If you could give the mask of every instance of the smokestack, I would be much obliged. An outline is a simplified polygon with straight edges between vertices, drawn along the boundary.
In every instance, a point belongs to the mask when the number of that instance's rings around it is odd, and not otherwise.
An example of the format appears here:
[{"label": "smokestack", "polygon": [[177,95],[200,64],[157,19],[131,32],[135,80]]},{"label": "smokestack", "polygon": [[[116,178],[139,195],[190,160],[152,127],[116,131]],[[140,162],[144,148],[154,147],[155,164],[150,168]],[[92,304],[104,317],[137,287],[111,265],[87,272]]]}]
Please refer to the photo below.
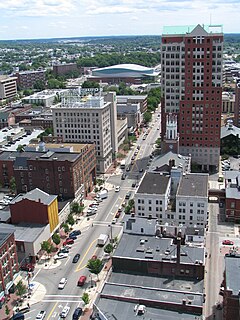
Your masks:
[{"label": "smokestack", "polygon": [[176,241],[177,243],[177,264],[180,264],[180,255],[181,241],[181,237],[177,237]]}]

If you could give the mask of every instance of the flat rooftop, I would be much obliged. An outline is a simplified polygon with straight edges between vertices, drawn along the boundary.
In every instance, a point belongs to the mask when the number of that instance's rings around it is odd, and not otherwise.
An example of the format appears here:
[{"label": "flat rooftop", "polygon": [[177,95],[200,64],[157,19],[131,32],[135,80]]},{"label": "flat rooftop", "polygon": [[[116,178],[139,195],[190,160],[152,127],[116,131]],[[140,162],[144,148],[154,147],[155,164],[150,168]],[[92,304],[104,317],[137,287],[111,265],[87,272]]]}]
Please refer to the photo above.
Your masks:
[{"label": "flat rooftop", "polygon": [[5,228],[1,228],[1,225],[0,227],[0,247],[2,247],[2,246],[11,235],[14,231],[10,229]]},{"label": "flat rooftop", "polygon": [[[181,26],[165,26],[164,25],[162,34],[165,35],[182,35],[189,34],[198,26],[196,25],[183,25]],[[219,34],[223,33],[223,26],[221,25],[209,25],[205,24],[201,26],[207,33]]]},{"label": "flat rooftop", "polygon": [[183,176],[182,175],[182,179],[180,181],[179,187],[177,192],[177,196],[198,197],[196,196],[203,197],[208,197],[208,174],[194,173],[190,173]]},{"label": "flat rooftop", "polygon": [[50,228],[49,227],[49,224],[47,227],[39,224],[21,223],[17,225],[7,224],[1,224],[0,229],[1,227],[1,231],[3,230],[4,233],[4,229],[5,230],[14,232],[15,239],[16,241],[29,242],[34,242],[42,233],[46,227]]},{"label": "flat rooftop", "polygon": [[[120,301],[109,299],[104,298],[100,298],[97,302],[97,306],[100,312],[102,312],[107,320],[137,320],[136,315],[134,311],[135,303],[124,301]],[[153,308],[151,307],[147,307],[144,316],[139,316],[139,319],[150,320],[201,320],[202,318],[201,316],[197,316],[193,314],[191,314],[180,312],[162,309]]]},{"label": "flat rooftop", "polygon": [[159,173],[149,173],[147,172],[144,176],[137,191],[137,194],[142,194],[140,193],[147,194],[160,194],[162,195],[166,193],[170,178],[168,175],[168,177],[163,175]]},{"label": "flat rooftop", "polygon": [[238,296],[240,291],[240,255],[236,254],[229,254],[225,255],[225,261],[226,281],[226,286],[227,290],[232,290],[232,294]]},{"label": "flat rooftop", "polygon": [[[156,238],[155,236],[133,235],[124,233],[114,253],[113,257],[134,259],[147,260],[164,261],[169,262],[176,263],[177,250],[177,246],[173,243],[173,239],[169,238]],[[190,245],[182,245],[180,250],[181,254],[180,259],[180,263],[193,264],[197,261],[204,263],[204,247],[198,247],[188,244]],[[143,239],[145,241],[142,245]]]},{"label": "flat rooftop", "polygon": [[23,167],[27,167],[27,160],[49,161],[57,160],[60,161],[68,161],[73,162],[77,160],[77,159],[82,156],[78,153],[64,152],[66,153],[60,152],[55,152],[51,151],[45,152],[34,152],[29,151],[21,152],[22,153],[15,151],[11,152],[5,151],[0,154],[0,160],[10,160],[14,161],[14,165],[16,168],[20,166]]}]

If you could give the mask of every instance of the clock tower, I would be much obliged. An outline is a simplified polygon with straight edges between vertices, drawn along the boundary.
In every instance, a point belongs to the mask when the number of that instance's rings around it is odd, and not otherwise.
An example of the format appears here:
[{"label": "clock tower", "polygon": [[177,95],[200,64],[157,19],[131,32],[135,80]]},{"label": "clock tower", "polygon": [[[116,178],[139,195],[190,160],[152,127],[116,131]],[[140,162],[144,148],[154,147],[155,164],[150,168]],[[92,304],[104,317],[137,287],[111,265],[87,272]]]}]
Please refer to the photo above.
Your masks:
[{"label": "clock tower", "polygon": [[177,130],[177,115],[170,114],[166,116],[166,133],[163,140],[161,145],[162,149],[161,153],[164,154],[169,152],[170,151],[177,154],[179,153],[179,136]]}]

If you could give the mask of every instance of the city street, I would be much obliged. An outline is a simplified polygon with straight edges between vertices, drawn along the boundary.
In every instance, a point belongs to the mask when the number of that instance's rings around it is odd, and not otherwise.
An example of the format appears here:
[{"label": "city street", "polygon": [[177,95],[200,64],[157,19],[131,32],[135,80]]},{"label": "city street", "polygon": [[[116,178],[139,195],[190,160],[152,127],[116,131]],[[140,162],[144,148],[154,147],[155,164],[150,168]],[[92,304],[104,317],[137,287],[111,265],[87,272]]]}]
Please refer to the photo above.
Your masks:
[{"label": "city street", "polygon": [[[121,180],[122,172],[125,172],[126,168],[123,171],[119,170],[118,174],[105,175],[106,179],[105,185],[108,190],[108,198],[102,201],[98,208],[96,215],[81,220],[74,228],[80,229],[82,233],[73,244],[68,257],[59,261],[56,265],[52,264],[48,269],[42,266],[36,268],[34,278],[32,280],[41,286],[43,292],[41,301],[34,304],[29,312],[25,315],[25,319],[34,319],[40,310],[46,311],[46,315],[45,319],[59,319],[59,314],[65,306],[69,306],[70,310],[69,315],[72,315],[76,307],[83,305],[81,298],[84,292],[94,293],[97,276],[91,276],[86,266],[88,261],[94,254],[101,259],[103,255],[103,248],[97,247],[97,240],[100,234],[108,234],[110,238],[120,237],[123,228],[121,222],[124,213],[123,212],[115,225],[111,223],[118,209],[125,200],[125,196],[128,191],[132,191],[132,197],[136,188],[132,188],[132,182],[139,182],[147,166],[149,160],[149,156],[154,148],[154,143],[161,133],[158,129],[160,126],[160,119],[157,112],[153,114],[152,127],[144,128],[144,132],[140,136],[138,140],[131,149],[126,159],[126,167],[131,166],[130,172],[126,172],[127,175],[125,180]],[[77,281],[81,275],[87,276],[87,280],[83,287],[77,287]],[[59,290],[58,285],[61,278],[67,278],[67,282],[63,290]],[[77,252],[82,256],[76,264],[72,263],[72,259]],[[131,159],[137,149],[137,145],[140,145],[140,149],[134,161],[133,165],[131,165]],[[120,192],[115,192],[115,186],[120,186]],[[149,132],[145,139],[142,140],[147,131]],[[141,167],[143,172],[138,172]]]}]

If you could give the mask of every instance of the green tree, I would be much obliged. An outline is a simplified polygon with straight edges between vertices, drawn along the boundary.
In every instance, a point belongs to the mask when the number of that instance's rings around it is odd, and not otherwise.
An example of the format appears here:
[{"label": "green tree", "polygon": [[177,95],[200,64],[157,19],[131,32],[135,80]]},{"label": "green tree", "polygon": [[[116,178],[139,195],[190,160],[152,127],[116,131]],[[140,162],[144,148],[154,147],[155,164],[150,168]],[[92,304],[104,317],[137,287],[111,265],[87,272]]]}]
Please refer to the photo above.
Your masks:
[{"label": "green tree", "polygon": [[85,304],[86,306],[90,301],[89,294],[85,292],[85,294],[84,292],[81,298],[82,300]]},{"label": "green tree", "polygon": [[113,252],[113,245],[109,243],[110,244],[107,244],[104,248],[104,252],[108,253],[109,254]]},{"label": "green tree", "polygon": [[10,190],[12,194],[15,194],[16,192],[16,182],[15,177],[11,177],[10,182]]},{"label": "green tree", "polygon": [[78,214],[82,212],[82,206],[81,206],[76,202],[72,202],[70,209],[71,213],[73,213]]},{"label": "green tree", "polygon": [[7,304],[5,306],[5,313],[7,317],[9,316],[10,312],[10,310]]},{"label": "green tree", "polygon": [[67,223],[72,226],[74,225],[75,221],[72,214],[69,214],[67,219]]},{"label": "green tree", "polygon": [[36,89],[38,91],[43,91],[45,89],[45,85],[43,81],[41,80],[36,80],[36,82],[34,84],[34,89]]},{"label": "green tree", "polygon": [[90,272],[97,275],[97,279],[99,274],[102,269],[103,265],[101,260],[99,259],[93,260],[95,259],[90,259],[87,264],[87,268],[88,268]]},{"label": "green tree", "polygon": [[146,123],[150,122],[152,118],[152,114],[148,111],[147,111],[143,114],[143,118]]},{"label": "green tree", "polygon": [[25,294],[27,293],[27,286],[25,285],[24,284],[22,280],[21,280],[17,283],[16,287],[16,291],[15,291],[17,296],[21,297],[20,298]]},{"label": "green tree", "polygon": [[127,205],[124,210],[125,212],[125,214],[130,214],[131,208],[129,205]]},{"label": "green tree", "polygon": [[65,222],[62,226],[63,229],[65,233],[68,233],[70,229],[69,230],[69,225],[66,223]]},{"label": "green tree", "polygon": [[99,88],[100,86],[98,82],[92,81],[84,81],[82,85],[82,88]]},{"label": "green tree", "polygon": [[55,244],[56,245],[60,244],[61,238],[60,240],[60,235],[58,233],[54,233],[52,236],[52,240]]},{"label": "green tree", "polygon": [[16,150],[18,151],[16,152],[24,152],[25,150],[24,146],[20,144],[19,144]]},{"label": "green tree", "polygon": [[158,138],[155,142],[157,148],[160,148],[161,146],[161,138]]},{"label": "green tree", "polygon": [[43,241],[41,244],[41,249],[49,256],[50,253],[52,252],[53,248],[52,244],[48,241]]}]

